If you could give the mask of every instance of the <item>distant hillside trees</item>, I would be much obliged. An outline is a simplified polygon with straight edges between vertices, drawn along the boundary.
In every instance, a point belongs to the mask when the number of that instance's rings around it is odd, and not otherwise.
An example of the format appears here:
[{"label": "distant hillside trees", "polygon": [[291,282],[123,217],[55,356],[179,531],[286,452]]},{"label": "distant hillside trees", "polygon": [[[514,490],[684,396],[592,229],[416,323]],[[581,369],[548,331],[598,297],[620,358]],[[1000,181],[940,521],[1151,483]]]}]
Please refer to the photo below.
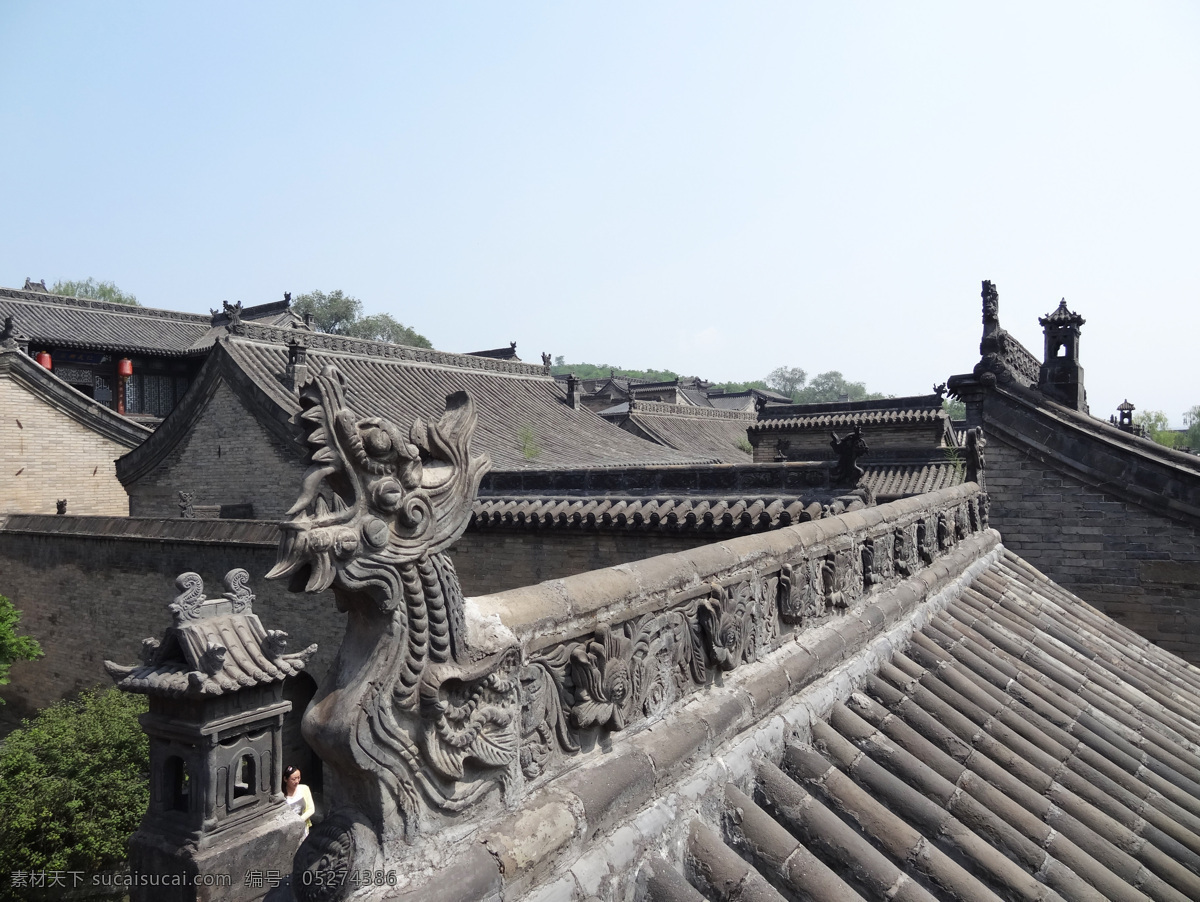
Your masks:
[{"label": "distant hillside trees", "polygon": [[64,280],[56,281],[50,289],[51,293],[61,295],[76,297],[95,299],[107,302],[135,306],[140,306],[135,295],[121,291],[112,281],[104,281],[98,282],[92,277],[85,280]]},{"label": "distant hillside trees", "polygon": [[[853,401],[885,398],[884,394],[867,392],[864,382],[849,382],[839,371],[830,371],[819,375],[808,381],[807,372],[802,368],[781,366],[772,371],[764,379],[745,382],[712,383],[712,388],[732,392],[740,392],[752,389],[771,390],[792,398],[794,403],[818,403],[835,402],[844,398]],[[550,370],[556,375],[574,374],[581,379],[603,379],[612,374],[616,376],[657,382],[679,379],[680,374],[669,370],[635,370],[604,364],[577,363],[569,364],[559,355]]]},{"label": "distant hillside trees", "polygon": [[385,313],[381,314],[364,315],[362,302],[339,289],[328,293],[317,290],[299,296],[293,303],[292,310],[301,315],[312,314],[316,330],[326,333],[394,343],[411,347],[432,348],[431,342],[424,336]]}]

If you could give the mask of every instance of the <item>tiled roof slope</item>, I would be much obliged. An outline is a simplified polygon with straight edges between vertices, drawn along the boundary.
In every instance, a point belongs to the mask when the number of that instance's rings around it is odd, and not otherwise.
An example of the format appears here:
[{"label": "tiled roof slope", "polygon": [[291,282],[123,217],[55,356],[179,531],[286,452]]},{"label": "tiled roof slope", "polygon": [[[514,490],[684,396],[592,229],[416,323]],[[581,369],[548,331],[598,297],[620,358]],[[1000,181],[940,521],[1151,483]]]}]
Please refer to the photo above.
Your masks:
[{"label": "tiled roof slope", "polygon": [[[433,423],[443,414],[447,394],[464,389],[474,401],[479,420],[474,447],[491,456],[493,469],[506,470],[703,463],[712,461],[710,455],[678,452],[647,442],[618,429],[590,411],[570,408],[552,377],[541,375],[538,367],[463,355],[413,351],[413,357],[386,357],[309,347],[307,357],[310,370],[334,363],[346,379],[354,408],[407,425],[417,415]],[[282,345],[233,339],[222,343],[231,360],[289,415],[299,410],[295,395],[279,381],[287,366],[288,350]]]},{"label": "tiled roof slope", "polygon": [[697,818],[691,826],[685,867],[651,864],[647,898],[734,899],[752,891],[756,898],[919,899],[1200,899],[1200,673],[1168,653],[1151,646],[1054,584],[1007,552],[964,586],[960,595],[863,680],[862,687],[812,723],[808,742],[787,742],[780,761],[758,760],[749,793],[729,783],[715,816]]},{"label": "tiled roof slope", "polygon": [[210,330],[211,316],[116,304],[89,299],[59,296],[39,292],[0,288],[0,319],[12,315],[16,329],[37,343],[74,348],[100,348],[122,353],[151,353],[159,355],[183,355]]},{"label": "tiled roof slope", "polygon": [[965,476],[963,466],[949,461],[944,458],[917,463],[886,463],[877,465],[869,463],[869,458],[863,461],[865,472],[860,484],[869,488],[875,497],[884,502],[907,496],[923,494],[963,483]]},{"label": "tiled roof slope", "polygon": [[627,422],[623,426],[660,444],[685,452],[716,459],[724,463],[748,462],[752,456],[740,447],[738,443],[748,444],[747,429],[754,421],[754,414],[681,405],[635,400],[630,403]]}]

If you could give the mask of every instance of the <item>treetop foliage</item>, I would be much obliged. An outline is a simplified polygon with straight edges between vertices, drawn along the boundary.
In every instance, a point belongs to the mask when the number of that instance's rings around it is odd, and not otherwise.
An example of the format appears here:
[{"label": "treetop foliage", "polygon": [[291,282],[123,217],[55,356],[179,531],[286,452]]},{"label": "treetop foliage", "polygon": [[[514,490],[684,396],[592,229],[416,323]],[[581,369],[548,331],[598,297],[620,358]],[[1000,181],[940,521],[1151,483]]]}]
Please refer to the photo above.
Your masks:
[{"label": "treetop foliage", "polygon": [[112,281],[104,281],[98,282],[90,276],[87,280],[64,280],[56,281],[50,289],[51,293],[60,295],[85,298],[95,299],[107,302],[136,306],[140,306],[135,295],[121,291]]},{"label": "treetop foliage", "polygon": [[[116,868],[127,859],[127,843],[149,804],[149,743],[136,718],[148,708],[145,698],[124,693],[115,688],[87,690],[75,701],[63,701],[46,708],[9,735],[0,749],[0,873],[10,874],[16,871],[66,870],[99,871]],[[8,880],[0,881],[0,899],[15,898]]]},{"label": "treetop foliage", "polygon": [[[18,660],[32,661],[44,654],[34,637],[17,635],[17,626],[21,613],[15,608],[7,597],[0,595],[0,686],[9,683],[9,671],[12,664]],[[0,698],[0,705],[5,703]]]},{"label": "treetop foliage", "polygon": [[300,315],[313,314],[315,329],[326,333],[394,343],[413,347],[432,348],[431,342],[424,336],[385,313],[364,316],[362,302],[338,289],[327,294],[318,290],[301,295],[293,301],[292,309]]},{"label": "treetop foliage", "polygon": [[668,370],[642,370],[628,369],[607,364],[592,364],[588,363],[566,364],[561,356],[555,359],[555,365],[551,367],[551,372],[556,375],[566,375],[572,373],[581,380],[587,380],[608,378],[610,374],[624,378],[640,379],[652,382],[668,382],[680,378],[678,373]]},{"label": "treetop foliage", "polygon": [[[1145,410],[1135,414],[1133,418],[1135,424],[1142,426],[1145,430],[1145,435],[1157,443],[1166,447],[1175,448],[1188,443],[1187,436],[1170,428],[1169,419],[1165,412],[1157,410]],[[1189,422],[1186,413],[1185,422]],[[1200,429],[1195,429],[1197,433]]]}]

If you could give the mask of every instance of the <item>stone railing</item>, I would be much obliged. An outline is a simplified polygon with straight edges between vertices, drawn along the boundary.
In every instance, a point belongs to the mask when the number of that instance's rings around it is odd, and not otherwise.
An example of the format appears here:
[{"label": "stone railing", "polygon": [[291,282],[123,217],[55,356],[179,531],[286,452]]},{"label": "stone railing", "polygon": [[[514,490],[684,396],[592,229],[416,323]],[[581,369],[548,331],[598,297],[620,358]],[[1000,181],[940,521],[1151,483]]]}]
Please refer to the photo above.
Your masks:
[{"label": "stone railing", "polygon": [[520,649],[520,767],[528,789],[581,760],[610,733],[650,724],[676,702],[721,680],[722,674],[759,659],[812,627],[841,617],[871,596],[898,584],[950,552],[959,541],[987,528],[987,499],[972,483],[827,519],[473,599],[468,604],[468,639],[476,653],[493,653],[516,644]]}]

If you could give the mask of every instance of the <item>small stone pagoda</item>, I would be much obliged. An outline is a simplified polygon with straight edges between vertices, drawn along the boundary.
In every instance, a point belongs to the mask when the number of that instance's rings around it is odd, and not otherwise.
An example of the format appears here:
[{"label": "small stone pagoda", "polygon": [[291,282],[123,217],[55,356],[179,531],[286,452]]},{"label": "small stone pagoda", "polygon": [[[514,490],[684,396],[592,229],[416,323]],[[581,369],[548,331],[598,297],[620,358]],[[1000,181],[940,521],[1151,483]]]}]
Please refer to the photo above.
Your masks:
[{"label": "small stone pagoda", "polygon": [[[150,806],[130,844],[130,869],[139,874],[186,875],[185,886],[131,887],[130,901],[181,902],[215,899],[245,901],[261,898],[267,890],[243,879],[248,871],[289,873],[305,826],[285,805],[282,789],[281,732],[291,702],[282,699],[284,680],[301,672],[317,646],[286,654],[286,633],[265,629],[253,611],[247,571],[238,568],[226,574],[224,595],[207,600],[200,575],[188,572],[176,578],[179,594],[169,606],[174,620],[161,641],[145,639],[141,664],[129,667],[105,661],[105,667],[121,690],[149,695],[149,712],[140,719],[150,739]],[[193,886],[211,877],[228,885]]]},{"label": "small stone pagoda", "polygon": [[1084,384],[1083,369],[1079,362],[1080,327],[1086,322],[1082,316],[1069,310],[1063,298],[1057,309],[1038,320],[1044,329],[1045,343],[1044,361],[1040,369],[1038,384],[1042,391],[1057,401],[1073,409],[1088,413]]}]

